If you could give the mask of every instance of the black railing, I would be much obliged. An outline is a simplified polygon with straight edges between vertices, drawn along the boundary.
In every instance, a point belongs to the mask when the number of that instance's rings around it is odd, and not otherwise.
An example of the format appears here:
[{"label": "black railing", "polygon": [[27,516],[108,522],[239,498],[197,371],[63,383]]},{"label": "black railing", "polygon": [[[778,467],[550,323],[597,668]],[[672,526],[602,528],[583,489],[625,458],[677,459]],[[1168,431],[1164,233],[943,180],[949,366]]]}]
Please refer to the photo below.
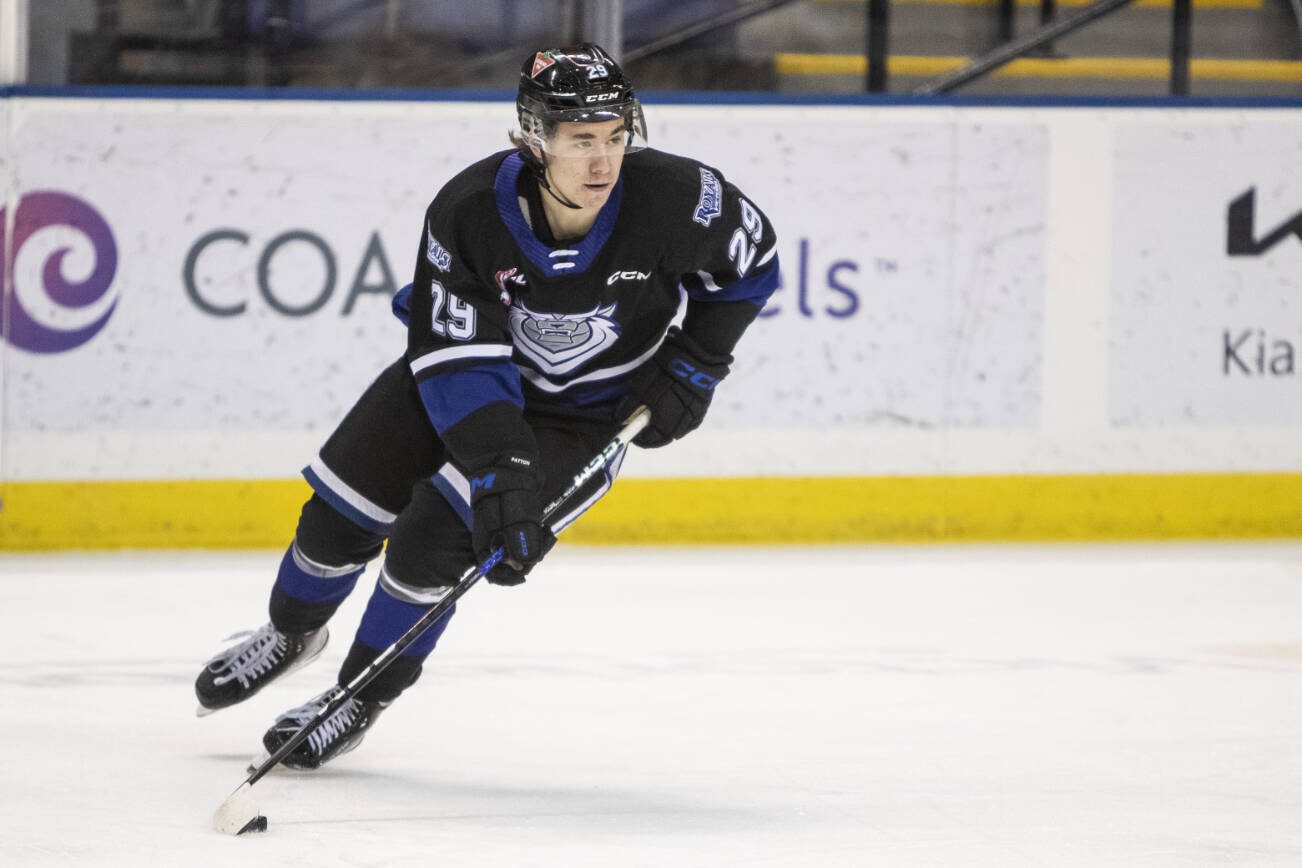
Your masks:
[{"label": "black railing", "polygon": [[1099,1],[1066,18],[1052,22],[1027,35],[1010,40],[983,55],[973,59],[959,69],[920,87],[914,92],[921,95],[936,95],[947,93],[984,76],[1008,63],[1123,7],[1128,6],[1133,0],[1097,0]]},{"label": "black railing", "polygon": [[889,0],[868,0],[867,25],[867,90],[873,93],[886,92],[888,84],[888,52]]},{"label": "black railing", "polygon": [[[984,76],[1018,58],[1041,49],[1056,40],[1077,30],[1130,4],[1133,0],[1100,0],[1076,13],[1060,20],[1054,20],[1053,12],[1041,7],[1041,28],[1020,38],[1015,38],[972,60],[961,68],[924,85],[914,92],[923,95],[937,95],[947,93]],[[1172,48],[1171,53],[1170,94],[1182,96],[1189,94],[1189,72],[1191,41],[1191,0],[1174,0]]]},{"label": "black railing", "polygon": [[1170,82],[1170,91],[1172,95],[1189,95],[1189,72],[1191,49],[1191,32],[1192,0],[1175,0],[1173,18]]}]

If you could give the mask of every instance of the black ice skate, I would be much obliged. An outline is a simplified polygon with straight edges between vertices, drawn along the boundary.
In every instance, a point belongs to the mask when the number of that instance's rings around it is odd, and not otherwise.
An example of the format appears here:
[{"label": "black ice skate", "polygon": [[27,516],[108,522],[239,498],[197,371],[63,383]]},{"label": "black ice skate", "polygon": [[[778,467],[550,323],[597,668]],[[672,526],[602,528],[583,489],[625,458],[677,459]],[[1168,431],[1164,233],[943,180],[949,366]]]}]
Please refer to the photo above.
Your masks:
[{"label": "black ice skate", "polygon": [[[340,709],[320,723],[303,742],[282,760],[283,765],[296,770],[314,770],[334,758],[356,748],[387,704],[350,698]],[[328,703],[338,695],[340,687],[333,687],[324,693],[293,709],[281,714],[263,737],[263,744],[268,756],[274,753],[325,708]]]},{"label": "black ice skate", "polygon": [[244,640],[210,659],[194,684],[199,703],[198,715],[203,716],[238,703],[252,696],[272,681],[309,663],[321,653],[328,641],[328,630],[324,627],[307,634],[288,634],[280,632],[270,622],[256,631],[239,633],[227,638]]}]

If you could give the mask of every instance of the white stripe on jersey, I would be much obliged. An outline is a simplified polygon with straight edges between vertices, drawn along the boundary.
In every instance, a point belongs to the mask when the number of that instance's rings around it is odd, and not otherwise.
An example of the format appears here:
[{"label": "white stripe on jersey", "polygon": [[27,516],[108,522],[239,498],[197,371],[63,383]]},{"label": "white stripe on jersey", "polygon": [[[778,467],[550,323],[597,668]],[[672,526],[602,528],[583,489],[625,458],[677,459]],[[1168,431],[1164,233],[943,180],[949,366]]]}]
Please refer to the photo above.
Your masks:
[{"label": "white stripe on jersey", "polygon": [[650,349],[631,361],[615,367],[598,369],[562,383],[557,383],[535,370],[517,362],[520,374],[539,390],[552,394],[557,394],[579,384],[615,378],[631,371],[653,356],[660,346],[660,342],[656,342]]},{"label": "white stripe on jersey", "polygon": [[346,483],[327,467],[319,455],[309,466],[312,471],[333,493],[364,515],[384,525],[391,525],[396,521],[397,515],[385,510],[362,495]]},{"label": "white stripe on jersey", "polygon": [[706,291],[712,293],[719,292],[721,288],[717,284],[714,280],[711,273],[707,271],[698,271],[697,274],[700,278]]},{"label": "white stripe on jersey", "polygon": [[452,463],[446,463],[434,474],[443,478],[460,497],[468,508],[471,502],[471,490],[469,481]]},{"label": "white stripe on jersey", "polygon": [[514,348],[510,345],[484,344],[474,344],[440,349],[425,354],[412,361],[410,365],[413,375],[418,375],[423,371],[445,364],[472,359],[486,359],[509,358],[512,354]]}]

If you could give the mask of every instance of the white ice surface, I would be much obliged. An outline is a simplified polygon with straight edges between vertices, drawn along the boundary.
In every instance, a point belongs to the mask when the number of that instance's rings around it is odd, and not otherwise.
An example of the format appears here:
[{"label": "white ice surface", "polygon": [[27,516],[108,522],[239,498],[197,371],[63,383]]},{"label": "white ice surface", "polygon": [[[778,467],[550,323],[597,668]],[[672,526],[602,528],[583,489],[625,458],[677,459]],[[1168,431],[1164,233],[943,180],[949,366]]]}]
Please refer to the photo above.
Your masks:
[{"label": "white ice surface", "polygon": [[278,552],[0,556],[0,865],[251,866],[1111,866],[1302,865],[1302,543],[1252,545],[684,550],[560,548],[521,589],[475,588],[466,598],[420,683],[387,713],[362,747],[317,774],[272,773],[252,790],[271,827],[265,835],[226,838],[208,826],[213,811],[238,784],[274,714],[315,694],[332,680],[371,588],[370,574],[336,618],[334,639],[321,660],[240,707],[198,720],[190,682],[227,633],[261,624]]}]

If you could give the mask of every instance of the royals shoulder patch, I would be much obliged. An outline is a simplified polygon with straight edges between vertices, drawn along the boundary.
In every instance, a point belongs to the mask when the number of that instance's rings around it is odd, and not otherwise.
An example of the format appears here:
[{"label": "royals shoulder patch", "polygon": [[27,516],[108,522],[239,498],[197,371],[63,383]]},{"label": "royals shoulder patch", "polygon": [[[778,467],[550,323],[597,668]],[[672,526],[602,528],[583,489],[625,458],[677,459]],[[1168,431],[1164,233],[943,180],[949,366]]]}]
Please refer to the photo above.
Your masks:
[{"label": "royals shoulder patch", "polygon": [[427,230],[426,239],[426,258],[435,267],[444,272],[449,272],[451,264],[451,255],[434,236],[432,232]]},{"label": "royals shoulder patch", "polygon": [[700,167],[701,187],[699,199],[693,217],[694,221],[708,228],[712,220],[720,216],[722,212],[722,188],[718,179],[710,170]]}]

